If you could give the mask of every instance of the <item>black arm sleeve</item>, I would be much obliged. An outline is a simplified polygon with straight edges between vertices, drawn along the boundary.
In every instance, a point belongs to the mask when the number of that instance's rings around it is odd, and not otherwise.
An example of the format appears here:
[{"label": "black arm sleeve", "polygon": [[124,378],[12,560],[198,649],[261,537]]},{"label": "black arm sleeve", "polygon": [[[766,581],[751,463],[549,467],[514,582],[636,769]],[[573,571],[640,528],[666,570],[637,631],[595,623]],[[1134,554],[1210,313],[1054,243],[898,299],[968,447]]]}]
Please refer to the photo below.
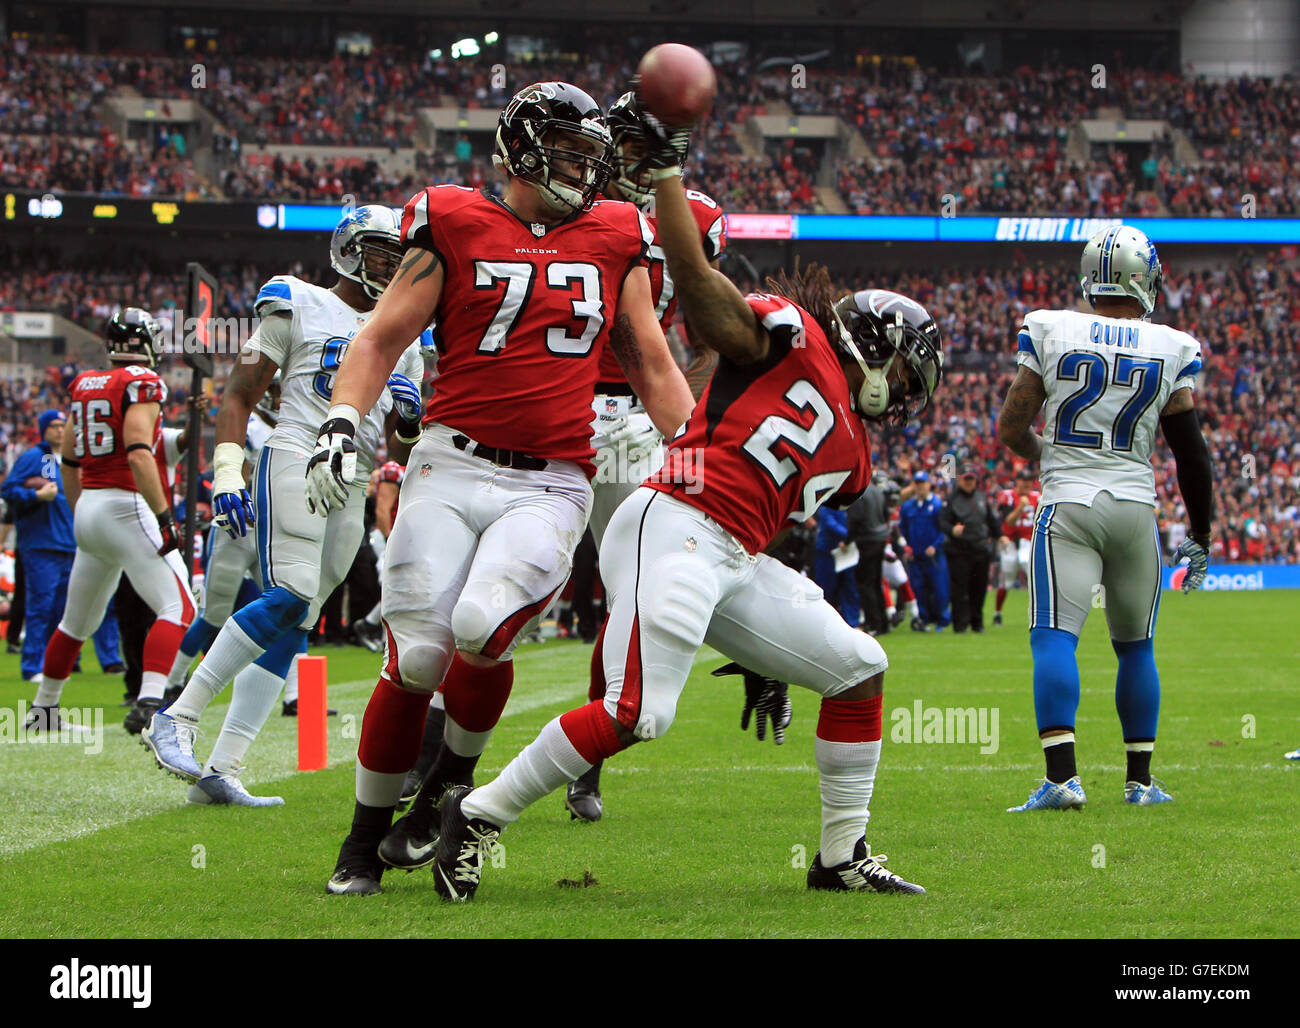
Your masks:
[{"label": "black arm sleeve", "polygon": [[1196,411],[1192,410],[1160,418],[1162,432],[1175,457],[1179,487],[1188,516],[1190,533],[1193,538],[1210,536],[1214,513],[1212,471],[1209,451],[1200,429]]}]

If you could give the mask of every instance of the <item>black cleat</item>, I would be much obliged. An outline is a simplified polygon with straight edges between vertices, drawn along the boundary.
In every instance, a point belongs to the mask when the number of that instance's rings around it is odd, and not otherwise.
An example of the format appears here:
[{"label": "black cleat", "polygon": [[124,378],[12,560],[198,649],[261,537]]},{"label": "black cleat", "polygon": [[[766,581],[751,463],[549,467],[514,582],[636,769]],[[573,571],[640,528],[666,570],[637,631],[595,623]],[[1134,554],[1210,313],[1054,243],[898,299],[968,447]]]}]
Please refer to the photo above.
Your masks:
[{"label": "black cleat", "polygon": [[898,608],[889,620],[892,627],[895,628],[899,627],[906,619],[907,616],[904,610],[899,609]]},{"label": "black cleat", "polygon": [[917,632],[926,632],[930,630],[930,626],[918,616],[912,619],[911,624],[912,631]]},{"label": "black cleat", "polygon": [[351,634],[356,643],[375,653],[382,652],[384,645],[384,634],[381,625],[372,625],[362,618],[353,622],[350,628]]},{"label": "black cleat", "polygon": [[139,735],[144,728],[148,725],[155,713],[164,706],[164,700],[160,698],[144,698],[137,700],[125,717],[123,722],[123,726],[127,732],[133,735]]},{"label": "black cleat", "polygon": [[827,869],[822,863],[819,851],[807,873],[807,887],[811,890],[840,891],[871,891],[883,893],[924,894],[926,890],[920,886],[906,881],[882,866],[887,857],[883,855],[874,858],[862,838],[855,845],[852,860]]},{"label": "black cleat", "polygon": [[455,786],[444,795],[439,804],[441,815],[440,837],[433,869],[436,891],[445,901],[464,902],[473,898],[479,885],[484,862],[497,846],[501,828],[482,819],[466,817],[462,811],[462,800],[473,790],[466,786]]},{"label": "black cleat", "polygon": [[[296,699],[282,704],[282,716],[287,717],[298,717],[298,700]],[[333,708],[327,708],[327,716],[333,717],[338,715],[338,711]]]},{"label": "black cleat", "polygon": [[381,892],[380,880],[385,869],[374,847],[355,841],[350,834],[342,846],[336,867],[327,885],[328,893],[338,895],[373,895]]},{"label": "black cleat", "polygon": [[571,819],[590,823],[600,820],[603,814],[603,799],[598,785],[602,762],[594,765],[591,769],[568,786],[565,797],[565,806],[571,815]]},{"label": "black cleat", "polygon": [[378,848],[379,857],[389,866],[410,872],[428,865],[436,859],[440,822],[439,810],[436,804],[422,802],[415,804],[411,810],[390,828]]}]

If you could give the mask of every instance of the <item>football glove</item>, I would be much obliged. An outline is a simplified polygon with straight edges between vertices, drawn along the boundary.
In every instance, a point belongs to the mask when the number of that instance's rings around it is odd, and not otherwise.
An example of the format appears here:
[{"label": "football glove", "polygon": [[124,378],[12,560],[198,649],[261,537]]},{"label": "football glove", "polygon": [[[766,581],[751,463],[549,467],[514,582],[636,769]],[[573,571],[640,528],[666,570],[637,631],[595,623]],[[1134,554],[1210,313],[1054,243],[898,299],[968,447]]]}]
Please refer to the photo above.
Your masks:
[{"label": "football glove", "polygon": [[395,373],[389,376],[387,386],[400,421],[409,423],[420,421],[423,412],[420,387],[412,380],[401,374]]},{"label": "football glove", "polygon": [[758,741],[765,741],[767,724],[770,719],[775,745],[782,745],[785,740],[785,731],[792,719],[792,705],[788,695],[788,684],[745,669],[734,662],[712,671],[713,676],[722,677],[739,673],[743,675],[745,690],[745,704],[742,712],[741,725],[742,732],[748,730],[751,715],[756,715],[755,728]]},{"label": "football glove", "polygon": [[606,434],[608,442],[606,446],[616,454],[626,453],[626,464],[631,465],[639,463],[652,454],[662,442],[662,435],[654,425],[638,423],[641,419],[633,420],[627,415],[618,420]]},{"label": "football glove", "polygon": [[1191,537],[1186,538],[1170,557],[1169,566],[1174,567],[1180,564],[1185,557],[1188,562],[1188,567],[1182,585],[1182,591],[1186,594],[1201,587],[1208,573],[1208,559],[1209,537],[1205,536],[1198,540]]},{"label": "football glove", "polygon": [[179,532],[171,509],[166,509],[156,515],[158,525],[162,538],[162,543],[157,552],[160,556],[164,556],[174,550],[179,550]]},{"label": "football glove", "polygon": [[[637,173],[644,169],[649,171],[676,169],[679,173],[687,159],[690,142],[690,127],[673,128],[666,125],[650,112],[639,94],[639,88],[634,81],[638,94],[637,110],[639,126],[644,137],[646,153],[630,171]],[[659,177],[652,175],[652,179]]]},{"label": "football glove", "polygon": [[244,455],[243,447],[234,443],[222,443],[217,446],[213,461],[213,522],[233,538],[245,536],[249,526],[253,525],[255,520],[252,498],[246,488],[243,475]]},{"label": "football glove", "polygon": [[356,475],[357,455],[354,439],[355,430],[350,422],[343,418],[332,418],[321,425],[315,450],[307,465],[307,504],[310,511],[326,518],[332,509],[342,509],[348,499],[348,490]]}]

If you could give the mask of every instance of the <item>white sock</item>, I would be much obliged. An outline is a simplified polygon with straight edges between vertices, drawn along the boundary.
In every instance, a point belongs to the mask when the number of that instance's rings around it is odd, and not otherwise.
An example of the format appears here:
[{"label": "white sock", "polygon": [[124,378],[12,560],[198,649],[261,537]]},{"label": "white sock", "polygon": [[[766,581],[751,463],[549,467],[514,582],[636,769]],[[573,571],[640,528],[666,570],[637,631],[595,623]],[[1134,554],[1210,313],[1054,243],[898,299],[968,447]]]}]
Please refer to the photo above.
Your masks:
[{"label": "white sock", "polygon": [[298,666],[300,654],[294,656],[285,681],[283,702],[286,704],[294,702],[298,697],[298,687],[299,683]]},{"label": "white sock", "polygon": [[160,672],[152,671],[143,671],[141,675],[141,683],[138,695],[138,699],[162,699],[168,682],[167,676]]},{"label": "white sock", "polygon": [[358,759],[355,775],[355,796],[358,803],[367,806],[385,808],[395,807],[400,798],[406,773],[381,773],[364,768]]},{"label": "white sock", "polygon": [[817,737],[815,741],[816,762],[819,772],[822,803],[822,826],[820,847],[823,866],[830,867],[844,863],[852,858],[855,843],[864,835],[869,816],[869,805],[881,749],[881,741],[863,742],[833,742]]},{"label": "white sock", "polygon": [[449,715],[445,720],[444,735],[444,743],[454,754],[464,757],[480,756],[484,751],[492,735],[492,729],[482,732],[471,732],[458,725]]},{"label": "white sock", "polygon": [[919,616],[919,609],[917,600],[907,601],[906,610],[908,615],[914,618]]},{"label": "white sock", "polygon": [[184,685],[188,671],[195,657],[179,650],[174,660],[173,665],[166,678],[166,687],[170,688]]},{"label": "white sock", "polygon": [[67,679],[60,680],[46,679],[39,674],[30,680],[38,685],[37,691],[32,705],[50,707],[59,705],[62,691]]},{"label": "white sock", "polygon": [[280,694],[284,681],[278,676],[257,664],[250,664],[235,677],[231,704],[221,730],[205,768],[205,774],[237,774],[243,763],[243,759],[264,724]]},{"label": "white sock", "polygon": [[563,730],[558,716],[544,727],[538,737],[514,758],[494,781],[473,791],[461,806],[467,816],[482,818],[500,827],[513,823],[528,806],[569,782],[575,780],[593,766],[580,755]]},{"label": "white sock", "polygon": [[886,616],[891,619],[896,613],[896,606],[891,605],[886,608]]},{"label": "white sock", "polygon": [[169,713],[187,722],[196,723],[205,709],[235,676],[264,652],[263,648],[250,638],[233,618],[224,625],[178,699],[170,708]]}]

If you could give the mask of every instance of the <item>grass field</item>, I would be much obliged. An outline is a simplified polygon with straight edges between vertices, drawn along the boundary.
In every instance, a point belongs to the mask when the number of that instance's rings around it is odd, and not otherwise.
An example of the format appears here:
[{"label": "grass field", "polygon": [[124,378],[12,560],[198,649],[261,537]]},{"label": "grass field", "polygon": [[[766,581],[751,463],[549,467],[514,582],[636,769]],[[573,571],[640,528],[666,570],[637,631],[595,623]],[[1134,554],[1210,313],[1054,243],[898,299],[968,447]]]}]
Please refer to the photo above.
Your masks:
[{"label": "grass field", "polygon": [[[1177,799],[1166,807],[1138,809],[1122,805],[1123,753],[1112,697],[1114,661],[1100,617],[1092,619],[1079,649],[1083,682],[1078,753],[1089,804],[1084,812],[1007,815],[1041,777],[1041,753],[1035,736],[1023,591],[1008,599],[1008,625],[982,636],[892,634],[884,640],[892,661],[885,692],[886,739],[867,838],[895,870],[930,890],[918,898],[809,894],[802,865],[817,849],[819,810],[812,742],[818,699],[794,688],[795,719],[783,748],[739,732],[740,684],[708,677],[723,658],[703,650],[668,737],[621,754],[605,770],[606,818],[596,826],[571,824],[558,794],[534,807],[503,836],[505,866],[489,868],[475,904],[455,908],[438,902],[429,873],[389,873],[378,898],[330,897],[323,888],[350,818],[356,737],[378,659],[361,649],[328,649],[332,702],[344,715],[330,725],[331,767],[313,774],[296,774],[296,723],[275,713],[251,753],[246,780],[254,792],[283,794],[287,805],[265,811],[187,806],[184,786],[156,770],[146,752],[120,729],[120,681],[88,672],[71,680],[64,704],[104,707],[102,751],[88,754],[81,745],[17,743],[9,730],[0,752],[0,937],[720,937],[1135,938],[1292,936],[1300,909],[1300,859],[1295,842],[1299,770],[1281,757],[1300,743],[1300,592],[1167,594],[1156,647],[1163,684],[1161,731],[1153,769]],[[550,719],[584,698],[589,647],[555,641],[520,649],[514,695],[479,772],[485,781]],[[982,708],[997,715],[997,745],[890,740],[917,701],[927,708]],[[0,674],[0,721],[32,693],[18,678],[17,657],[4,657]],[[205,756],[225,712],[224,703],[208,711],[197,749]],[[578,888],[559,885],[589,872],[596,884]]]}]

